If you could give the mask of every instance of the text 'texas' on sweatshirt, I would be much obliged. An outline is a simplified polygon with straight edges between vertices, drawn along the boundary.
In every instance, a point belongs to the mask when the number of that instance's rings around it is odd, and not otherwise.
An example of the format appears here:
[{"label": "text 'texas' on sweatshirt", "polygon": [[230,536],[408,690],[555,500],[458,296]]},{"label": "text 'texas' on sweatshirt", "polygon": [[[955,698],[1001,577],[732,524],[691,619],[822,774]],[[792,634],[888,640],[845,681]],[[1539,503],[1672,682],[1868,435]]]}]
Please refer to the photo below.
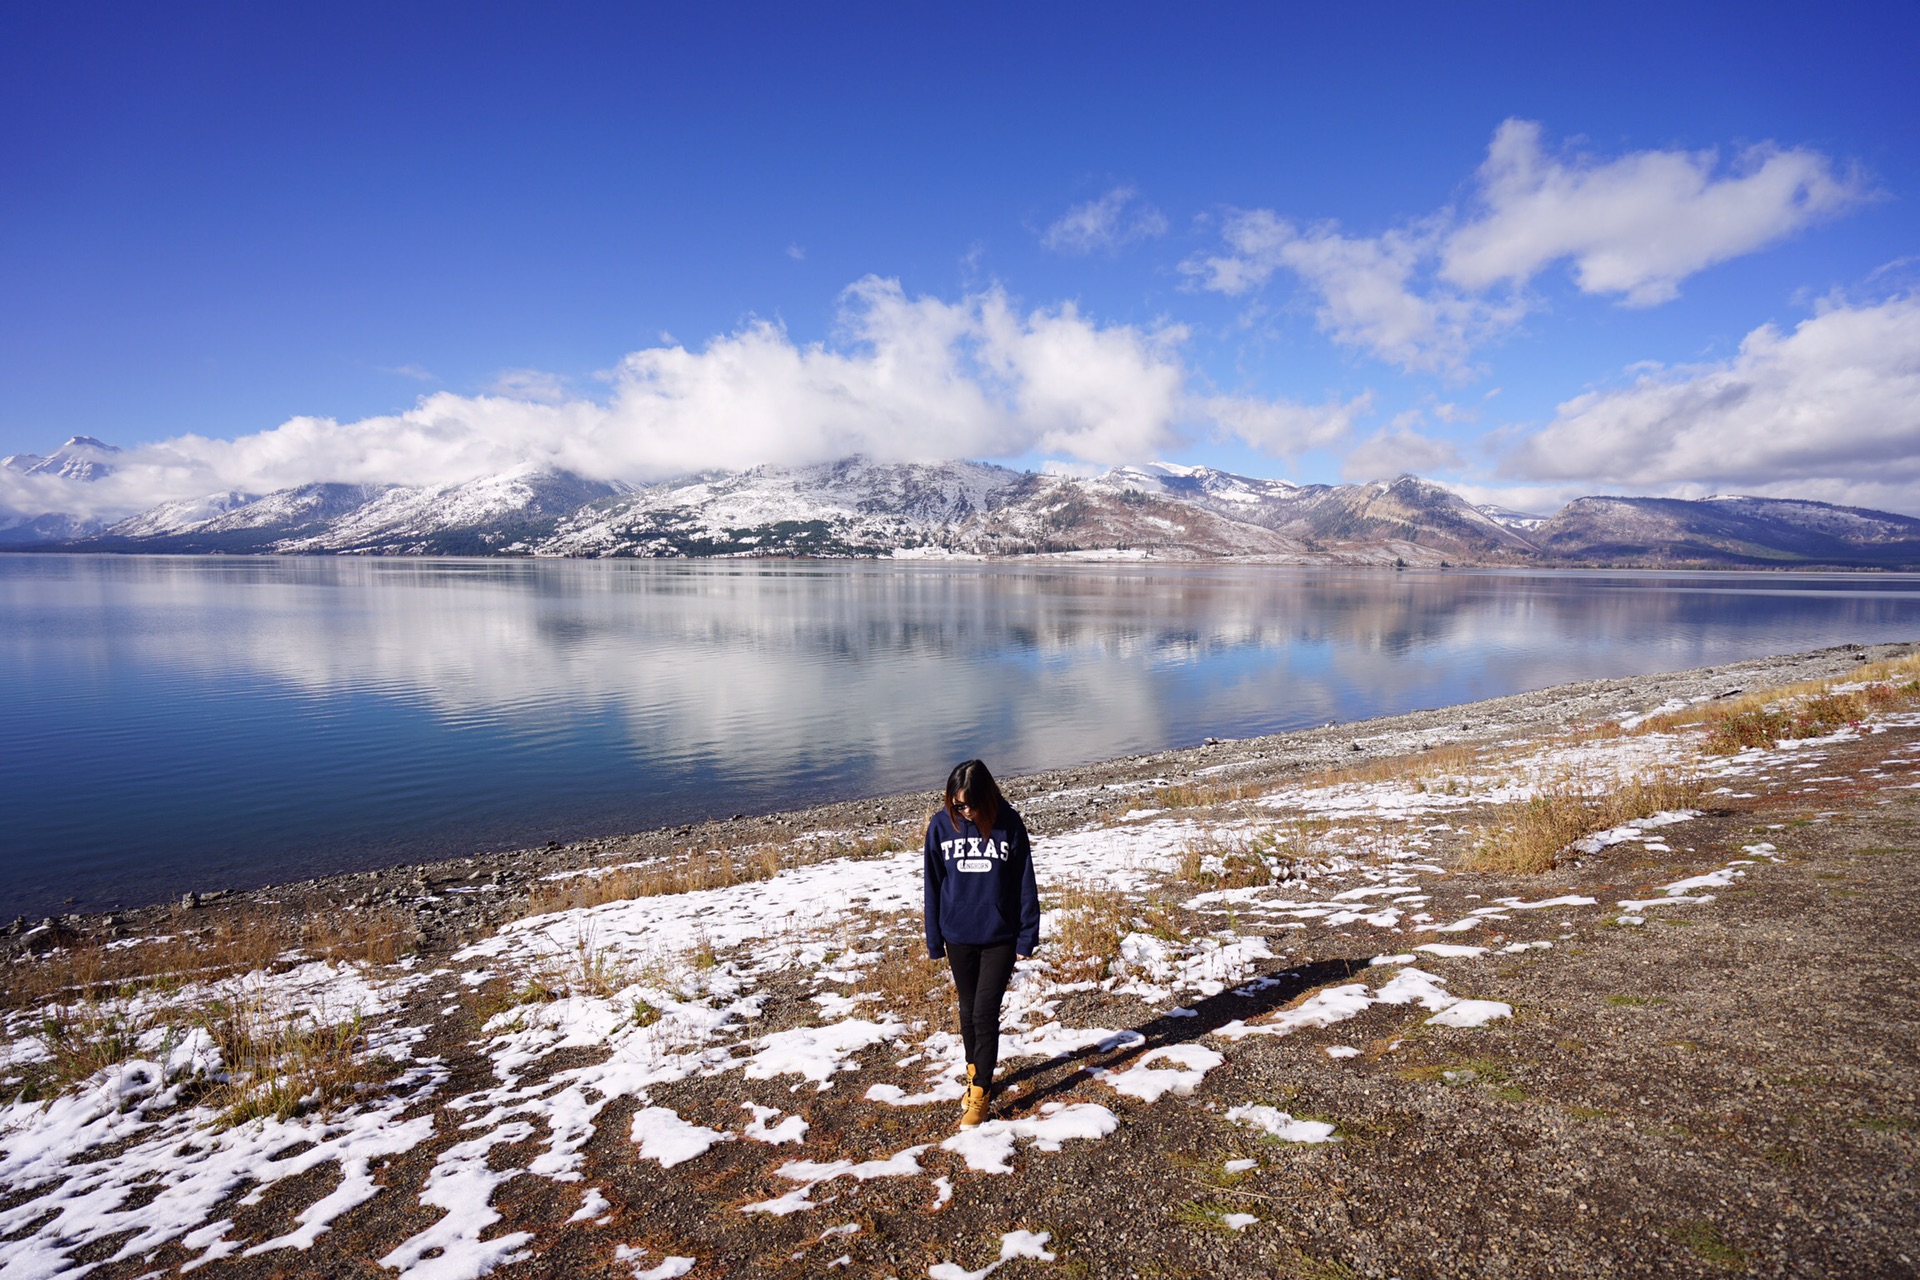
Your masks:
[{"label": "text 'texas' on sweatshirt", "polygon": [[1038,941],[1040,912],[1028,834],[1018,813],[1003,803],[990,834],[963,818],[957,827],[944,809],[934,812],[927,829],[924,856],[926,942],[931,958],[942,957],[947,942],[984,946],[1014,943],[1017,954],[1030,956]]}]

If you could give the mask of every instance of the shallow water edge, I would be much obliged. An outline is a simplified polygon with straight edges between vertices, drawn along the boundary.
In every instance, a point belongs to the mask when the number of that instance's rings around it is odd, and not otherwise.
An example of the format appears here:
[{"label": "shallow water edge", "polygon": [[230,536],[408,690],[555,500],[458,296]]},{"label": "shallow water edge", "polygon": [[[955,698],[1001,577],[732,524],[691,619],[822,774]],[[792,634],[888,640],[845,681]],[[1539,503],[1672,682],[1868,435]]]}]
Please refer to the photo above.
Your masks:
[{"label": "shallow water edge", "polygon": [[[1642,677],[1597,680],[1314,729],[1160,751],[1002,779],[1003,789],[1025,817],[1042,860],[1049,831],[1127,813],[1164,786],[1211,779],[1252,784],[1445,746],[1480,745],[1646,712],[1666,701],[1718,697],[1790,682],[1834,678],[1864,663],[1902,655],[1920,647],[1916,642],[1838,646]],[[612,837],[474,854],[371,871],[356,871],[252,889],[186,884],[167,900],[106,912],[72,913],[35,923],[18,918],[0,932],[0,947],[42,950],[77,937],[142,936],[215,911],[306,917],[350,907],[382,907],[412,916],[423,954],[444,954],[528,913],[528,892],[544,880],[589,868],[640,862],[685,850],[735,848],[806,832],[885,834],[916,844],[939,794],[930,789],[648,830]]]}]

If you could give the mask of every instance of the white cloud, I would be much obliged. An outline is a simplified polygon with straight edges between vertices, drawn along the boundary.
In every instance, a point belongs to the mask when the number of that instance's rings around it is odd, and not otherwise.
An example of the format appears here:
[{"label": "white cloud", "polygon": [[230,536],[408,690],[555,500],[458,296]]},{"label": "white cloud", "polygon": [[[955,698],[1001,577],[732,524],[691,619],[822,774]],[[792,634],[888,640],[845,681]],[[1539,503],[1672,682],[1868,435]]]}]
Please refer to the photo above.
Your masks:
[{"label": "white cloud", "polygon": [[1866,192],[1858,174],[1837,174],[1831,160],[1817,152],[1767,143],[1744,150],[1727,166],[1714,151],[1642,151],[1604,162],[1587,156],[1560,161],[1543,153],[1540,124],[1510,118],[1498,128],[1477,177],[1482,213],[1450,234],[1443,251],[1442,277],[1468,290],[1483,290],[1502,283],[1522,284],[1556,260],[1571,260],[1574,281],[1583,292],[1620,295],[1628,305],[1651,305],[1675,298],[1681,280],[1712,265],[1761,249],[1858,202]]},{"label": "white cloud", "polygon": [[788,257],[795,261],[804,261],[806,254],[805,248],[796,242],[788,245],[785,251]]},{"label": "white cloud", "polygon": [[1333,447],[1350,436],[1355,419],[1369,411],[1374,400],[1370,391],[1343,403],[1332,401],[1316,406],[1246,397],[1212,396],[1200,402],[1202,412],[1224,430],[1270,455],[1292,457],[1306,450]]},{"label": "white cloud", "polygon": [[1333,221],[1302,227],[1267,208],[1235,212],[1222,222],[1223,252],[1192,257],[1181,268],[1201,288],[1237,297],[1262,289],[1282,269],[1293,274],[1318,298],[1317,325],[1337,343],[1364,350],[1407,371],[1467,375],[1472,351],[1518,324],[1528,309],[1520,289],[1556,260],[1570,260],[1576,285],[1588,293],[1619,295],[1629,305],[1649,305],[1673,298],[1682,279],[1713,264],[1763,248],[1815,221],[1837,214],[1865,197],[1858,175],[1838,175],[1831,161],[1817,152],[1762,144],[1723,167],[1712,152],[1643,151],[1605,162],[1583,157],[1561,162],[1543,154],[1539,124],[1509,119],[1499,127],[1476,178],[1476,214],[1465,222],[1449,209],[1374,236],[1348,236]]},{"label": "white cloud", "polygon": [[1184,432],[1216,419],[1248,435],[1313,437],[1318,416],[1342,410],[1295,409],[1282,402],[1195,396],[1181,350],[1186,330],[1098,324],[1069,303],[1023,311],[998,287],[949,300],[908,296],[896,282],[869,276],[845,290],[836,342],[799,345],[780,326],[756,321],[695,351],[670,343],[632,353],[612,371],[606,399],[570,398],[552,375],[516,370],[482,396],[431,393],[406,412],[349,422],[301,416],[269,430],[228,440],[191,435],[128,449],[106,479],[82,486],[0,470],[0,512],[110,514],[224,490],[263,492],[311,482],[453,483],[532,462],[594,477],[646,481],[711,469],[823,461],[860,453],[883,461],[1010,457],[1035,453],[1102,465],[1154,457],[1178,445]]},{"label": "white cloud", "polygon": [[1492,302],[1422,280],[1437,251],[1433,228],[1413,227],[1369,238],[1344,236],[1335,224],[1325,223],[1303,230],[1266,209],[1229,215],[1222,229],[1229,252],[1190,260],[1182,269],[1210,290],[1238,296],[1260,288],[1283,267],[1300,277],[1321,299],[1315,315],[1321,329],[1340,344],[1365,349],[1402,369],[1456,374],[1463,371],[1473,346],[1518,320],[1523,305],[1513,298]]},{"label": "white cloud", "polygon": [[1342,478],[1349,481],[1365,481],[1394,478],[1409,473],[1424,475],[1433,470],[1458,468],[1462,461],[1457,447],[1451,442],[1424,435],[1407,427],[1396,425],[1370,435],[1343,458],[1341,466]]},{"label": "white cloud", "polygon": [[1703,493],[1737,488],[1835,496],[1874,494],[1910,508],[1920,488],[1920,299],[1906,295],[1873,304],[1832,303],[1788,332],[1767,324],[1748,333],[1734,358],[1716,364],[1644,371],[1627,387],[1591,392],[1560,404],[1553,422],[1520,441],[1500,463],[1503,475],[1536,480],[1575,480],[1665,491]]},{"label": "white cloud", "polygon": [[1168,221],[1155,207],[1139,200],[1137,191],[1132,187],[1118,186],[1097,199],[1074,206],[1046,229],[1041,238],[1043,247],[1059,252],[1077,254],[1114,251],[1129,244],[1166,234]]},{"label": "white cloud", "polygon": [[379,367],[380,371],[422,382],[430,382],[438,380],[432,372],[417,364],[408,363],[397,366],[385,367]]}]

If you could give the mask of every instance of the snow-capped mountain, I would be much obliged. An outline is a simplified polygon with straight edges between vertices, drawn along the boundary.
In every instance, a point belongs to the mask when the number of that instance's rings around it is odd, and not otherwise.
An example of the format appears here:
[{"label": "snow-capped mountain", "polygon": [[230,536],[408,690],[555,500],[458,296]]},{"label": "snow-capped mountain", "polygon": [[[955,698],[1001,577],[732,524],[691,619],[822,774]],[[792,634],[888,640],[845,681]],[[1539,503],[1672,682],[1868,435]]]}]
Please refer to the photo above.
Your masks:
[{"label": "snow-capped mountain", "polygon": [[[24,453],[0,457],[0,469],[35,478],[41,487],[49,480],[90,484],[113,473],[112,457],[122,450],[88,436],[74,436],[48,456]],[[14,547],[64,543],[99,535],[106,523],[92,516],[60,511],[37,511],[30,507],[9,517],[0,517],[0,546]]]},{"label": "snow-capped mountain", "polygon": [[527,467],[462,483],[427,486],[312,484],[256,496],[233,492],[165,504],[118,523],[85,545],[92,549],[186,553],[287,554],[469,554],[526,553],[550,535],[557,521],[588,503],[622,491],[618,484],[585,480],[569,473]]},{"label": "snow-capped mountain", "polygon": [[1697,500],[1615,497],[1579,497],[1533,531],[1532,537],[1544,553],[1558,559],[1589,563],[1686,563],[1789,566],[1811,564],[1878,566],[1920,565],[1920,520],[1901,515],[1801,500],[1728,496]]},{"label": "snow-capped mountain", "polygon": [[1000,504],[1037,478],[994,465],[961,461],[936,464],[878,464],[857,457],[830,464],[784,468],[762,466],[744,472],[707,474],[593,502],[563,519],[538,550],[540,554],[573,556],[886,555],[897,549],[939,546],[947,532]]},{"label": "snow-capped mountain", "polygon": [[44,457],[29,453],[10,455],[0,459],[0,466],[29,475],[51,475],[82,482],[95,481],[113,473],[112,457],[122,451],[117,447],[88,436],[74,436],[51,454]]},{"label": "snow-capped mountain", "polygon": [[[1161,462],[1119,467],[1093,477],[1035,474],[979,462],[881,463],[856,457],[832,463],[709,473],[640,488],[529,465],[455,484],[422,486],[315,483],[261,494],[227,491],[163,504],[111,524],[59,512],[15,518],[0,534],[7,546],[129,552],[272,554],[437,554],[596,557],[826,556],[1089,554],[1179,559],[1251,556],[1274,562],[1373,564],[1652,564],[1920,566],[1920,518],[1800,500],[1731,496],[1698,500],[1598,497],[1577,499],[1552,517],[1469,503],[1443,485],[1412,475],[1365,484],[1307,485]],[[109,473],[116,448],[78,436],[47,457],[15,454],[2,464],[14,472],[89,482]]]}]

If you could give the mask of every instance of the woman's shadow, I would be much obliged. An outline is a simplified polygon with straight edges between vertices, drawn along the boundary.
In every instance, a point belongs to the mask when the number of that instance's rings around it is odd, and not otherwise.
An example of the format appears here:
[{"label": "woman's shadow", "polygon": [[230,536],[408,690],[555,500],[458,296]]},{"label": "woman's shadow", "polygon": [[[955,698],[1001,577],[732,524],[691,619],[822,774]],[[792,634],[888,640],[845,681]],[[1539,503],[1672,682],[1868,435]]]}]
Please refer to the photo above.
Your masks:
[{"label": "woman's shadow", "polygon": [[1279,1009],[1312,989],[1351,978],[1370,967],[1371,959],[1314,960],[1271,975],[1258,975],[1184,1009],[1162,1013],[1145,1023],[1094,1044],[1026,1065],[1000,1077],[995,1088],[1001,1092],[1030,1081],[1045,1081],[1014,1096],[1003,1095],[1008,1111],[1027,1111],[1075,1087],[1084,1070],[1118,1068],[1157,1048],[1193,1042],[1235,1021],[1246,1021]]}]

